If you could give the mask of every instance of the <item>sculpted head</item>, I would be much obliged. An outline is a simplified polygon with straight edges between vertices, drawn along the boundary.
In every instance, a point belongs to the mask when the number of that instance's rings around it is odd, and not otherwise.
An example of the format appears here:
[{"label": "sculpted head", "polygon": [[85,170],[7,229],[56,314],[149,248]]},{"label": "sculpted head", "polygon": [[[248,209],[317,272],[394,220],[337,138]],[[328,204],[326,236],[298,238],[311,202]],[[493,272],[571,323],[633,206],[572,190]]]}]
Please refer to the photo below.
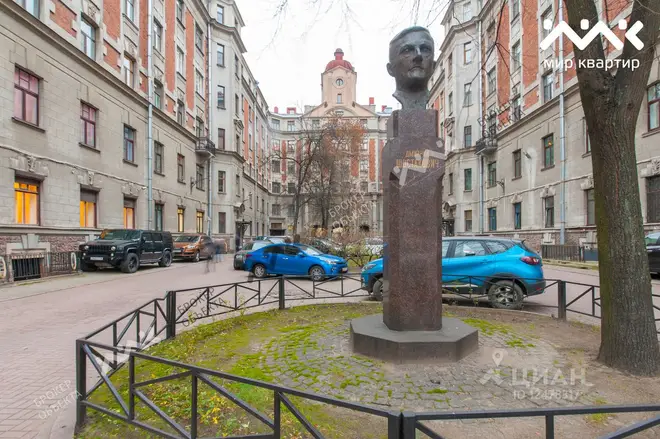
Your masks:
[{"label": "sculpted head", "polygon": [[389,62],[387,66],[388,73],[395,78],[397,90],[404,92],[419,92],[427,89],[428,82],[432,76],[434,68],[434,42],[427,28],[415,26],[403,30],[392,39],[389,46]]}]

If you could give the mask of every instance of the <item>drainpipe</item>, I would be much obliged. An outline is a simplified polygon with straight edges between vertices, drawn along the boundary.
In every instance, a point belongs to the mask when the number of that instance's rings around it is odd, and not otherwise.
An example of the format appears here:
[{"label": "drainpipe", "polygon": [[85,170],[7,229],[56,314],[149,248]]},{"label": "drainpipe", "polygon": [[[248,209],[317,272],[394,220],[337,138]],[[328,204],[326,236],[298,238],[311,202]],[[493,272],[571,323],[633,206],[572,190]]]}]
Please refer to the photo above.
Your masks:
[{"label": "drainpipe", "polygon": [[[566,224],[566,162],[565,139],[565,113],[564,90],[564,59],[563,52],[564,48],[563,39],[563,33],[561,33],[559,39],[559,74],[560,92],[559,101],[560,123],[560,177],[561,181],[560,190],[560,245],[565,244]],[[558,20],[563,22],[563,2],[559,0],[558,11]]]},{"label": "drainpipe", "polygon": [[[479,182],[479,233],[483,234],[484,226],[483,228],[484,206],[483,175],[483,156],[478,154]],[[482,130],[480,133],[480,139],[483,138],[484,127],[483,126],[484,122],[483,111],[483,76],[480,70],[479,75],[478,99],[479,105],[478,109],[479,115],[479,119],[482,125]],[[481,70],[482,60],[481,40],[479,37],[478,42],[478,65]],[[481,31],[482,23],[480,18],[477,22],[478,30],[477,35],[481,36]]]},{"label": "drainpipe", "polygon": [[[206,104],[208,127],[208,135],[210,139],[213,128],[213,118],[211,115],[212,83],[211,79],[212,75],[212,63],[211,40],[212,30],[211,21],[212,19],[210,15],[207,27],[207,106]],[[207,232],[208,236],[212,238],[213,198],[213,177],[213,162],[214,154],[208,159],[208,182],[207,186],[208,190],[207,207],[207,219],[208,217]],[[209,14],[211,9],[211,1],[207,2]]]},{"label": "drainpipe", "polygon": [[484,157],[480,153],[479,158],[479,233],[482,234],[484,233]]},{"label": "drainpipe", "polygon": [[153,44],[152,40],[153,26],[153,0],[148,0],[148,24],[147,35],[147,63],[148,91],[148,110],[147,133],[147,162],[148,216],[147,214],[148,222],[147,229],[153,229],[153,214],[154,210],[153,197],[153,103],[154,93],[153,70]]}]

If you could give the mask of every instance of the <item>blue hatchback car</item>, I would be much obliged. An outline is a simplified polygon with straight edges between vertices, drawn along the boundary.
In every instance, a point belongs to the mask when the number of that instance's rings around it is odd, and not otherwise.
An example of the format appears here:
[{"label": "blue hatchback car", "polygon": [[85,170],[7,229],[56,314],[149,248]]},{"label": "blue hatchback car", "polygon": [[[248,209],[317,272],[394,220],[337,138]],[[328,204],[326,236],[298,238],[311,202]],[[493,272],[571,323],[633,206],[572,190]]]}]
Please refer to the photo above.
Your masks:
[{"label": "blue hatchback car", "polygon": [[346,260],[336,256],[325,254],[312,247],[301,244],[273,244],[245,254],[244,270],[251,272],[258,278],[262,278],[268,275],[289,275],[310,276],[313,280],[318,281],[328,277],[333,277],[348,271],[348,265]]},{"label": "blue hatchback car", "polygon": [[[442,280],[444,289],[460,292],[470,291],[474,294],[487,295],[492,306],[497,308],[514,309],[521,309],[524,297],[540,294],[544,292],[545,286],[541,257],[530,249],[520,240],[479,237],[452,237],[443,239]],[[361,274],[362,287],[378,300],[382,299],[383,275],[383,258],[365,264]],[[510,280],[514,280],[513,286]]]}]

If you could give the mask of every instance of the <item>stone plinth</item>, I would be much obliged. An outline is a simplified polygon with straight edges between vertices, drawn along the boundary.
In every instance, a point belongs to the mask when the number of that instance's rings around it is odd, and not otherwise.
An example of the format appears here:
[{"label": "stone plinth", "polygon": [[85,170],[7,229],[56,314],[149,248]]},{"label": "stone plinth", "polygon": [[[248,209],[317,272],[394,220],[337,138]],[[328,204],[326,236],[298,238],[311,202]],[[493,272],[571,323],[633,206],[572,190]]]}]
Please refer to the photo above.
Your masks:
[{"label": "stone plinth", "polygon": [[460,360],[476,350],[478,346],[478,330],[455,318],[443,318],[443,329],[435,331],[400,331],[392,330],[385,325],[382,314],[377,314],[352,320],[351,325],[351,339],[354,352],[374,358],[398,364],[414,362],[451,362]]},{"label": "stone plinth", "polygon": [[444,148],[437,136],[437,110],[412,109],[394,111],[388,123],[388,142],[382,153],[382,168],[384,199],[384,233],[387,243],[384,253],[383,320],[389,329],[399,331],[436,331],[442,329],[442,285],[441,281],[442,231],[442,179],[444,172]]}]

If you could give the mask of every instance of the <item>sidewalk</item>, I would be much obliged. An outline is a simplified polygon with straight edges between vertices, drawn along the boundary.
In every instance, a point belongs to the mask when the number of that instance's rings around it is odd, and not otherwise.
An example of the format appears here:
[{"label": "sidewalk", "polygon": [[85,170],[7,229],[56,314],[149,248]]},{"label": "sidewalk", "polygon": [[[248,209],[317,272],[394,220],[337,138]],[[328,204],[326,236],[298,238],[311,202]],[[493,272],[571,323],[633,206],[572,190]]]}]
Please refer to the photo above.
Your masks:
[{"label": "sidewalk", "polygon": [[575,268],[589,270],[598,270],[598,262],[584,262],[570,261],[547,259],[543,259],[543,264],[545,265],[562,266],[571,268]]}]

